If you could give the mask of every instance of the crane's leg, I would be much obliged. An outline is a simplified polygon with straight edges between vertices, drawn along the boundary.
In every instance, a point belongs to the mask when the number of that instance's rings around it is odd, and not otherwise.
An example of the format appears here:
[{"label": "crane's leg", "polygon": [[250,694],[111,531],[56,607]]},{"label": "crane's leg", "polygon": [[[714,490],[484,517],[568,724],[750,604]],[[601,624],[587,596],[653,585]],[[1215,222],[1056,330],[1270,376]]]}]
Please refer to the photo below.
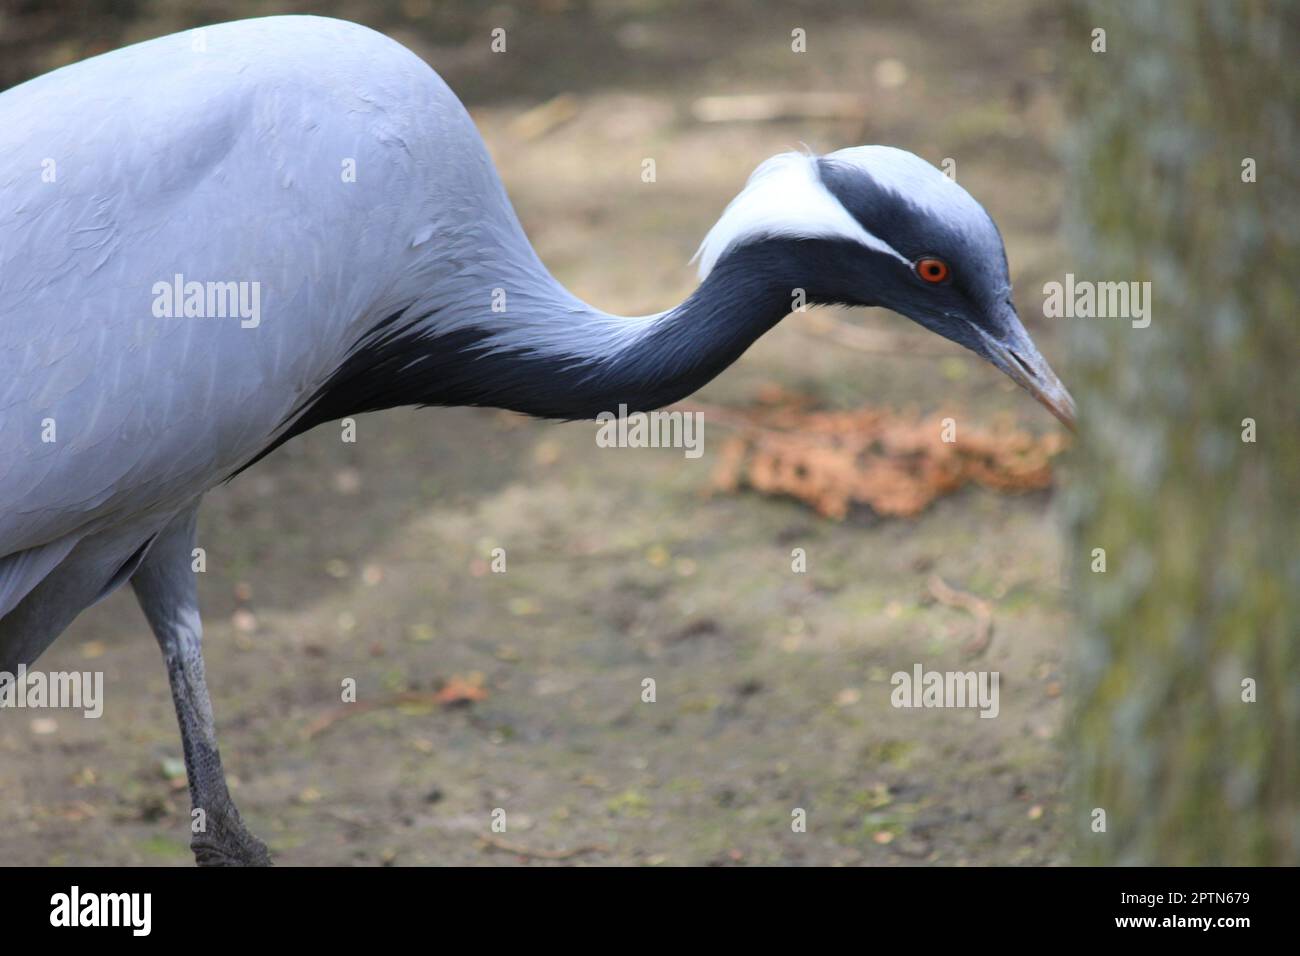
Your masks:
[{"label": "crane's leg", "polygon": [[199,866],[271,865],[267,847],[245,827],[229,794],[217,745],[214,720],[205,679],[195,577],[191,567],[197,509],[197,504],[181,513],[162,531],[131,579],[132,587],[162,649],[181,732],[185,764],[193,809],[203,811],[190,819],[202,828],[193,834],[191,846]]}]

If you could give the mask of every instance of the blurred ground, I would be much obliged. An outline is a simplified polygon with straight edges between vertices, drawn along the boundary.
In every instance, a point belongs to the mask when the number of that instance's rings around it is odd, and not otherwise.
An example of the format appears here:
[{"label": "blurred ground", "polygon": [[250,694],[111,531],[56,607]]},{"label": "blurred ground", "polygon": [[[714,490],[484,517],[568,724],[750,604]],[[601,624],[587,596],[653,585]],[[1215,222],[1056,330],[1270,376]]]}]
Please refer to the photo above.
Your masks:
[{"label": "blurred ground", "polygon": [[[202,519],[207,660],[225,760],[244,816],[285,864],[546,862],[483,843],[494,807],[507,810],[508,845],[604,864],[1043,864],[1064,860],[1058,671],[1067,628],[1051,494],[1009,497],[974,488],[940,501],[917,520],[880,519],[864,511],[832,524],[792,501],[704,494],[724,432],[706,427],[705,453],[596,448],[593,424],[540,424],[490,410],[400,411],[361,418],[357,445],[341,444],[332,425],[296,441],[209,498]],[[1046,356],[1062,362],[1034,294],[1059,261],[1055,22],[1033,3],[879,3],[779,4],[552,3],[534,5],[314,4],[388,30],[422,54],[468,101],[541,257],[580,297],[630,315],[663,309],[690,291],[694,247],[757,161],[802,141],[821,151],[870,141],[900,144],[936,162],[954,157],[959,179],[992,211],[1006,238],[1022,313]],[[6,714],[0,724],[0,819],[3,863],[188,864],[188,805],[165,671],[132,596],[125,591],[84,615],[41,662],[43,669],[105,670],[105,717]],[[811,395],[826,408],[871,404],[953,412],[985,424],[1003,416],[1041,432],[1058,426],[1027,397],[977,360],[890,314],[853,314],[879,340],[879,355],[853,351],[812,334],[806,317],[790,317],[698,398],[713,405],[745,405],[769,382]],[[132,39],[252,13],[308,9],[302,4],[184,5],[139,1],[52,24],[19,5],[0,24],[8,82]],[[855,119],[700,123],[691,111],[698,96],[795,91],[862,94],[868,107]],[[924,667],[1001,671],[1001,714],[891,708],[889,674]],[[308,738],[309,728],[338,709],[340,680],[354,676],[363,702],[480,673],[487,698],[459,709],[412,703],[349,715]],[[927,597],[929,574],[993,601],[997,635],[978,663],[962,656],[973,619]],[[534,108],[566,93],[544,116],[572,117],[540,133]],[[488,54],[487,31],[507,27],[509,54]],[[487,571],[492,548],[507,549],[507,573]],[[793,547],[807,549],[808,574],[790,573]],[[790,53],[792,28],[808,30],[808,53]],[[793,808],[808,810],[808,833],[791,833]],[[641,183],[642,158],[656,159],[658,182]],[[640,702],[643,678],[657,681],[657,703]]]}]

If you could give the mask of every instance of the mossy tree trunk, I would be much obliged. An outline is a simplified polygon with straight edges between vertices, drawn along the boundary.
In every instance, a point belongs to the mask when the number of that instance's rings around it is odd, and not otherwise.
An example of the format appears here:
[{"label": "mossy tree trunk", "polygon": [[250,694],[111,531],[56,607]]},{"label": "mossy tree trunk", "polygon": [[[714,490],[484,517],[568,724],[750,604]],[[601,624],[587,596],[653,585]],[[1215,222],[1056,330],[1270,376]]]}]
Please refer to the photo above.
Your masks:
[{"label": "mossy tree trunk", "polygon": [[[1069,492],[1074,595],[1079,623],[1073,638],[1071,750],[1079,862],[1127,864],[1300,864],[1300,210],[1296,210],[1300,156],[1300,18],[1293,3],[1170,2],[1080,3],[1066,23],[1073,128],[1066,145],[1072,271],[1078,280],[1151,282],[1152,311],[1145,329],[1123,319],[1071,318],[1069,379],[1079,402],[1080,433]],[[1094,832],[1095,809],[1105,811],[1105,832]],[[1097,29],[1105,30],[1105,52],[1094,52]]]}]

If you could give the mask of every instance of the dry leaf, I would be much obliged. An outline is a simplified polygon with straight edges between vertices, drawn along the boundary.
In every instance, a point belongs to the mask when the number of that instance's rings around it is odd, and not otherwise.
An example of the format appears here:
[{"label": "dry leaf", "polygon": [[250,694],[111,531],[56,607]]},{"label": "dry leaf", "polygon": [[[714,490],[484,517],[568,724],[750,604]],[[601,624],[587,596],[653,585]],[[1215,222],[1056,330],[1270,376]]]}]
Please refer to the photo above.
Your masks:
[{"label": "dry leaf", "polygon": [[924,510],[939,496],[953,492],[972,481],[998,491],[1016,492],[1051,486],[1051,459],[1064,448],[1064,439],[1054,432],[1040,437],[1013,428],[979,429],[967,424],[960,429],[957,442],[943,442],[943,416],[917,417],[869,407],[853,411],[805,411],[793,398],[780,406],[763,408],[747,414],[720,411],[712,416],[739,429],[722,444],[712,482],[719,492],[750,488],[766,494],[791,496],[805,502],[826,517],[843,519],[854,504],[867,505],[883,516],[913,516]]},{"label": "dry leaf", "polygon": [[435,701],[446,706],[468,704],[486,699],[488,695],[486,689],[482,686],[483,680],[483,674],[475,673],[464,679],[458,675],[453,675],[435,695]]}]

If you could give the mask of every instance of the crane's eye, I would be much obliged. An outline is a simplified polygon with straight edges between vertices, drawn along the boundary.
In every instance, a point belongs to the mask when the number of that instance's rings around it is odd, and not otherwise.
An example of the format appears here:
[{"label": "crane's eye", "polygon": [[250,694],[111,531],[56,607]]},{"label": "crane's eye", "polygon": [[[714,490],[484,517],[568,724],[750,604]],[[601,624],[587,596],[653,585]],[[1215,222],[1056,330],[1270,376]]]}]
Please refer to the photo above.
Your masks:
[{"label": "crane's eye", "polygon": [[944,282],[950,276],[950,269],[946,262],[937,258],[927,257],[916,261],[914,268],[917,275],[923,280],[929,283],[936,284]]}]

